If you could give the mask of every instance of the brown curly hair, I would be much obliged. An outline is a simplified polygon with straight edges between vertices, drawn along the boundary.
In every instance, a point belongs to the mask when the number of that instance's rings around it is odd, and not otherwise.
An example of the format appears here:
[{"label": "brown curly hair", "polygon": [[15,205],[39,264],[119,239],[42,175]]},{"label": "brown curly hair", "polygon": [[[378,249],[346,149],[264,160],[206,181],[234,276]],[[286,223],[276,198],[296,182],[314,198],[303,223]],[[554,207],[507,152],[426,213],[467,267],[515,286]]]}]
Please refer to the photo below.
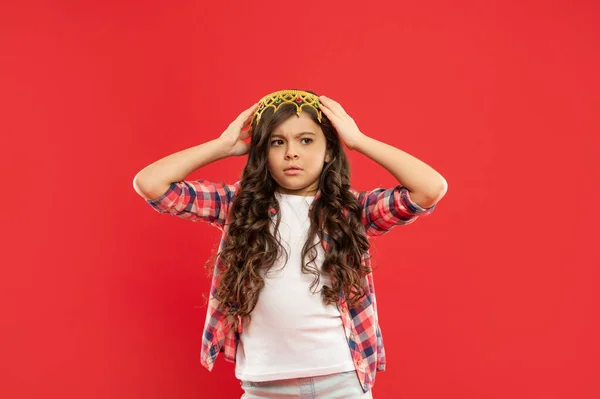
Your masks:
[{"label": "brown curly hair", "polygon": [[[268,154],[273,130],[281,123],[296,114],[296,106],[284,103],[275,114],[271,108],[264,111],[258,124],[254,121],[247,163],[243,171],[239,189],[232,205],[226,239],[218,255],[225,266],[221,281],[215,297],[221,301],[223,309],[228,315],[249,317],[256,304],[264,283],[263,275],[269,270],[285,251],[286,261],[289,256],[278,239],[270,231],[272,220],[268,213],[271,208],[280,209],[275,195],[278,185],[268,171]],[[371,270],[364,262],[370,245],[364,232],[361,209],[355,195],[350,190],[350,171],[348,160],[336,131],[328,118],[324,114],[319,124],[315,110],[310,107],[304,107],[303,112],[309,113],[315,122],[321,126],[331,156],[329,162],[325,163],[320,176],[319,187],[320,195],[312,204],[309,216],[311,223],[307,240],[302,250],[302,271],[316,276],[310,287],[312,292],[319,283],[321,272],[331,279],[331,287],[324,285],[321,291],[321,297],[324,304],[336,304],[342,291],[349,307],[356,305],[366,294],[366,274]],[[328,236],[328,247],[320,272],[314,263],[317,253],[316,247],[321,242],[315,240],[317,234],[321,240],[325,232]],[[274,229],[277,234],[281,217],[278,211]]]}]

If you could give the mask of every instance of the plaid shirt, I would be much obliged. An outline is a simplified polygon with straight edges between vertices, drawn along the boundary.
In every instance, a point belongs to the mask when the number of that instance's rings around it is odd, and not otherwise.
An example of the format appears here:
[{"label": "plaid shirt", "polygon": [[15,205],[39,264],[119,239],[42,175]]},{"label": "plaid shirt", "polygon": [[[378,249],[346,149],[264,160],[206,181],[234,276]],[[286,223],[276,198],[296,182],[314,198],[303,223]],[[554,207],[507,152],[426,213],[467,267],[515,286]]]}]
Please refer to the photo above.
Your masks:
[{"label": "plaid shirt", "polygon": [[[220,252],[226,239],[229,209],[240,186],[239,182],[229,185],[202,180],[172,183],[170,187],[161,197],[147,202],[158,212],[169,214],[194,221],[207,222],[223,231],[219,247]],[[346,337],[358,377],[365,392],[373,387],[376,372],[385,370],[385,353],[380,328],[378,322],[376,299],[372,272],[366,276],[368,288],[367,294],[356,307],[349,308],[341,294],[337,305],[341,315]],[[354,192],[362,209],[362,219],[367,237],[383,235],[396,225],[404,225],[414,222],[418,217],[430,214],[436,206],[425,209],[410,200],[409,191],[404,187],[400,185],[389,189],[380,188],[366,192]],[[224,266],[217,257],[211,287],[201,349],[201,364],[211,371],[219,354],[223,351],[226,361],[235,362],[237,346],[242,327],[241,321],[236,329],[232,328],[232,316],[226,316],[220,308],[220,303],[216,296]],[[322,245],[326,252],[328,247],[328,235],[323,233]],[[369,257],[365,256],[363,262],[370,267]],[[275,216],[277,209],[270,209],[270,216]],[[315,200],[321,193],[317,192]]]}]

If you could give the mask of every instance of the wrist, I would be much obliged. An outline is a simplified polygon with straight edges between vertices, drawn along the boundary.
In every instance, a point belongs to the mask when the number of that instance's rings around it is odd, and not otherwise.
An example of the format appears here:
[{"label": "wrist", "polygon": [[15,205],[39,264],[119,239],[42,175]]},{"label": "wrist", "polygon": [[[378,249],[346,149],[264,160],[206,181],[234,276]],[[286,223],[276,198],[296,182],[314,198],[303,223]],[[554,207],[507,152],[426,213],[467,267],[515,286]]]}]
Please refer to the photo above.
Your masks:
[{"label": "wrist", "polygon": [[358,133],[354,139],[350,142],[345,145],[350,149],[349,150],[362,152],[362,149],[366,147],[368,144],[369,137],[362,133],[363,132],[358,132]]},{"label": "wrist", "polygon": [[217,158],[222,159],[227,158],[235,155],[234,153],[235,145],[225,138],[221,136],[213,141],[216,149]]}]

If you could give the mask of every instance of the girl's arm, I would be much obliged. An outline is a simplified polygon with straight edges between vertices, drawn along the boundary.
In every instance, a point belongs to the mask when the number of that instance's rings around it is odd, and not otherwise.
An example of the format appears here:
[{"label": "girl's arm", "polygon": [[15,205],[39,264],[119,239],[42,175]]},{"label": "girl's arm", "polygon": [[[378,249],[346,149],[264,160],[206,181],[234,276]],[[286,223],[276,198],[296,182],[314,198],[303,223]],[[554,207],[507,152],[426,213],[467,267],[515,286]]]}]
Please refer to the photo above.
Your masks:
[{"label": "girl's arm", "polygon": [[208,164],[230,156],[238,156],[247,153],[249,147],[243,140],[249,137],[249,131],[241,131],[247,124],[257,104],[253,106],[243,112],[231,123],[226,131],[218,138],[167,156],[147,166],[137,173],[133,181],[134,191],[147,200],[152,200],[157,198],[167,191],[172,183],[182,181],[192,172]]},{"label": "girl's arm", "polygon": [[137,173],[133,181],[133,185],[136,192],[146,200],[151,200],[157,198],[167,191],[171,183],[182,181],[191,173],[197,169],[228,156],[228,147],[223,143],[221,137],[214,140],[183,150],[167,156],[147,166]]},{"label": "girl's arm", "polygon": [[411,155],[399,149],[370,137],[361,134],[352,145],[353,149],[367,156],[379,164],[391,173],[396,179],[401,184],[409,190],[411,199],[416,203],[423,208],[428,208],[434,205],[445,195],[448,186],[444,177],[431,167],[422,161]]},{"label": "girl's arm", "polygon": [[356,150],[372,159],[390,172],[410,193],[410,198],[422,208],[428,208],[434,205],[445,195],[448,185],[442,175],[420,160],[394,147],[367,136],[361,132],[352,118],[348,115],[340,104],[325,96],[320,96],[321,102],[320,109],[331,121],[343,141],[349,149]]}]

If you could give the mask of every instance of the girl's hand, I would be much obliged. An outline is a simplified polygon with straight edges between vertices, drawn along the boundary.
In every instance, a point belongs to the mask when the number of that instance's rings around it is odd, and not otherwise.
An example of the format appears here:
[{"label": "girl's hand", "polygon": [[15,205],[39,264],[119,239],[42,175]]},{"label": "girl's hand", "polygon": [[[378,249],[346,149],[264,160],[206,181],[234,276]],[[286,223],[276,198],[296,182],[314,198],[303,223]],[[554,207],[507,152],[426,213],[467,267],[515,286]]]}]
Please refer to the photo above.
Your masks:
[{"label": "girl's hand", "polygon": [[325,96],[320,96],[319,98],[321,102],[319,108],[328,118],[332,123],[338,134],[347,147],[351,150],[355,148],[359,140],[365,136],[359,129],[354,121],[345,111],[339,103]]},{"label": "girl's hand", "polygon": [[249,152],[249,145],[243,141],[250,137],[251,131],[251,127],[245,130],[244,129],[249,126],[254,112],[258,104],[257,102],[249,108],[242,112],[229,126],[221,135],[220,139],[227,148],[229,156],[240,156]]}]

